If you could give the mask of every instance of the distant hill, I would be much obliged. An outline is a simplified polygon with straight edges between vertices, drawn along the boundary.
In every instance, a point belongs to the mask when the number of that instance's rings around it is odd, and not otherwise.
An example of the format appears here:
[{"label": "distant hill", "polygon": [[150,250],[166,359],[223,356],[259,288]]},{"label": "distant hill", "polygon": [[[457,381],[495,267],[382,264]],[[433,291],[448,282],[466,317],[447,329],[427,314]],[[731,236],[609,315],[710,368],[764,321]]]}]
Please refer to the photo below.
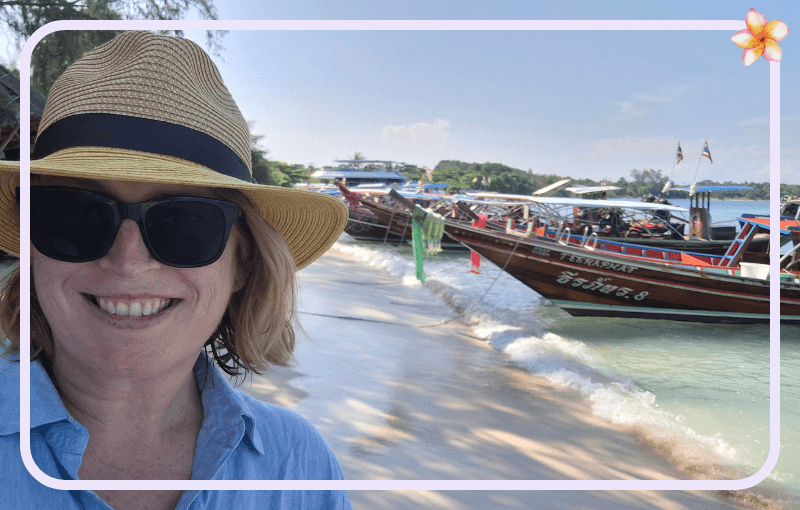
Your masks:
[{"label": "distant hill", "polygon": [[[453,160],[442,160],[433,168],[433,181],[438,182],[444,182],[449,183],[453,191],[480,190],[496,191],[506,193],[527,194],[564,178],[560,176],[537,174],[518,169],[499,163],[469,163]],[[407,166],[399,169],[401,173],[411,180],[427,179],[425,175],[425,170],[418,167]]]},{"label": "distant hill", "polygon": [[[572,177],[567,175],[539,174],[515,168],[499,163],[469,163],[456,160],[442,160],[433,168],[433,182],[450,183],[448,191],[455,192],[470,190],[483,190],[525,195],[559,180]],[[589,179],[572,179],[575,185],[588,185],[611,184],[622,189],[609,194],[609,197],[638,198],[647,194],[659,196],[668,178],[660,170],[650,169],[637,170],[633,168],[630,180],[623,177],[615,181],[606,180],[602,182]],[[698,185],[737,185],[754,187],[753,190],[714,193],[714,199],[736,199],[769,200],[769,183],[734,183],[730,181],[720,182],[705,180]],[[411,165],[407,165],[397,169],[410,180],[427,180],[425,169]],[[781,185],[781,195],[800,195],[800,185]],[[662,195],[666,198],[686,198],[686,192],[672,192]],[[557,195],[569,197],[570,192],[562,191]],[[674,182],[674,186],[689,185]]]},{"label": "distant hill", "polygon": [[[528,195],[541,188],[563,179],[572,178],[572,185],[594,186],[604,184],[618,186],[620,190],[608,193],[609,198],[638,198],[650,194],[669,199],[687,198],[687,193],[671,191],[665,195],[660,193],[668,179],[659,169],[631,169],[629,179],[622,177],[615,181],[596,181],[589,179],[576,179],[568,175],[540,174],[515,168],[499,163],[470,163],[457,160],[442,160],[433,169],[433,182],[449,184],[448,192],[463,192],[471,190],[481,190],[512,194]],[[702,180],[697,185],[727,185],[750,186],[753,190],[718,192],[714,193],[714,199],[769,200],[769,183],[756,183],[752,182],[736,183],[729,181],[721,182]],[[277,185],[287,185],[308,180],[317,181],[309,177],[314,168],[277,162],[281,167],[283,181]],[[414,165],[399,165],[393,168],[411,181],[429,181],[427,174],[428,169]],[[800,185],[782,185],[780,187],[780,195],[800,196]],[[560,191],[555,196],[573,196],[570,192]],[[673,183],[673,187],[687,186],[691,183]],[[254,169],[257,162],[254,158]]]}]

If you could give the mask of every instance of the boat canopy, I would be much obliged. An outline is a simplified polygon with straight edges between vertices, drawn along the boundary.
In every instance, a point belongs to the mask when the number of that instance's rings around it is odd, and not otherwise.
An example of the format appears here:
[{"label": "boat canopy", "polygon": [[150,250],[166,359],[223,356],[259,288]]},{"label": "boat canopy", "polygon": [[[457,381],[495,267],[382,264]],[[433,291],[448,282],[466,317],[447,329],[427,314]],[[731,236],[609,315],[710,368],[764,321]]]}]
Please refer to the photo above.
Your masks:
[{"label": "boat canopy", "polygon": [[333,160],[338,163],[353,164],[378,164],[386,166],[402,165],[403,163],[393,161],[383,160],[375,160],[353,159],[347,160]]},{"label": "boat canopy", "polygon": [[416,190],[417,189],[434,190],[445,189],[450,186],[449,183],[425,183],[420,186],[418,182],[414,181],[409,181],[411,182],[404,183],[403,188],[412,189]]},{"label": "boat canopy", "polygon": [[599,186],[577,186],[569,187],[565,188],[566,190],[576,194],[582,194],[604,192],[608,191],[612,191],[621,189],[620,187],[609,185],[601,185]]},{"label": "boat canopy", "polygon": [[558,191],[566,187],[572,179],[564,179],[544,187],[537,190],[532,193],[533,196],[549,196]]},{"label": "boat canopy", "polygon": [[356,170],[337,169],[335,170],[318,170],[311,175],[312,178],[325,179],[340,179],[344,178],[350,180],[358,180],[358,179],[374,181],[384,181],[401,182],[407,180],[404,176],[397,172],[364,171]]},{"label": "boat canopy", "polygon": [[[766,230],[770,230],[770,218],[767,216],[762,216],[751,214],[745,214],[738,218],[738,220],[743,223],[749,223],[760,227]],[[800,232],[800,223],[795,220],[780,220],[780,234],[785,235],[790,235],[794,232],[795,233]]]},{"label": "boat canopy", "polygon": [[472,197],[490,199],[489,198],[518,201],[526,201],[553,206],[557,206],[595,208],[612,208],[642,210],[653,210],[679,212],[688,212],[688,210],[677,206],[648,202],[617,200],[591,199],[562,197],[536,197],[523,195],[501,194],[494,193],[490,194],[477,193],[471,195]]},{"label": "boat canopy", "polygon": [[[745,186],[719,185],[717,186],[698,186],[695,190],[695,192],[711,192],[732,191],[751,190],[755,188]],[[689,192],[692,190],[688,187],[680,187],[678,188],[671,188],[671,191],[684,191]]]}]

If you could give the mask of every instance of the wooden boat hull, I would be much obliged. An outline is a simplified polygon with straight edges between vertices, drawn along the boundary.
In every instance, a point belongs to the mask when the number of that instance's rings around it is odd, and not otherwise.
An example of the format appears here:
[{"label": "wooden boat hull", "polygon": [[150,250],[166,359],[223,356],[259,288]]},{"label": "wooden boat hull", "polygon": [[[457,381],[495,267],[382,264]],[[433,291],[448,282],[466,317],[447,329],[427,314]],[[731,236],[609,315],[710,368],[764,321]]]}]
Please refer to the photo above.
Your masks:
[{"label": "wooden boat hull", "polygon": [[[666,249],[713,255],[724,255],[735,237],[735,234],[726,239],[718,239],[706,240],[694,238],[686,239],[678,237],[660,236],[614,236],[601,234],[598,239],[605,241],[624,243],[628,243],[660,249]],[[754,238],[749,248],[754,252],[766,252],[769,240],[768,234]],[[582,244],[582,237],[579,232],[573,232],[569,239],[572,244]],[[555,238],[557,230],[550,226],[547,230],[547,237]],[[488,221],[487,225],[496,226],[495,230],[505,230],[504,226],[500,227],[494,222]],[[525,232],[520,229],[520,233]]]},{"label": "wooden boat hull", "polygon": [[349,235],[361,241],[375,241],[396,244],[403,242],[403,237],[389,231],[385,225],[381,224],[376,216],[368,211],[354,211],[350,210],[347,224],[344,230]]},{"label": "wooden boat hull", "polygon": [[[713,323],[769,323],[769,280],[741,277],[735,269],[699,270],[681,266],[638,261],[601,253],[584,248],[568,246],[546,239],[532,238],[528,239],[450,224],[445,228],[449,234],[501,268],[520,281],[574,316],[644,318]],[[781,320],[786,323],[800,323],[800,285],[793,283],[781,283]]]},{"label": "wooden boat hull", "polygon": [[[408,214],[404,215],[404,228],[391,229],[387,230],[388,217],[384,220],[368,210],[364,211],[356,211],[350,210],[345,232],[360,241],[379,242],[388,244],[413,243],[412,229],[408,222]],[[441,249],[447,251],[468,251],[467,247],[458,242],[449,242],[445,238],[441,243]]]},{"label": "wooden boat hull", "polygon": [[[600,239],[604,240],[631,243],[644,246],[649,246],[654,248],[678,250],[713,255],[721,255],[725,253],[729,247],[732,240],[702,240],[696,239],[684,240],[669,238],[624,237],[601,237]],[[762,237],[753,240],[751,247],[754,251],[766,251],[766,247],[768,243],[768,237]]]},{"label": "wooden boat hull", "polygon": [[[644,261],[576,246],[562,244],[550,239],[533,236],[528,238],[446,221],[445,228],[447,235],[473,250],[573,316],[644,318],[711,323],[769,323],[769,280],[741,277],[738,269],[707,268],[703,270],[667,261],[661,262]],[[781,321],[800,324],[800,284],[781,282]],[[392,232],[402,232],[408,220],[408,214],[377,204],[365,204],[380,222],[391,226]]]}]

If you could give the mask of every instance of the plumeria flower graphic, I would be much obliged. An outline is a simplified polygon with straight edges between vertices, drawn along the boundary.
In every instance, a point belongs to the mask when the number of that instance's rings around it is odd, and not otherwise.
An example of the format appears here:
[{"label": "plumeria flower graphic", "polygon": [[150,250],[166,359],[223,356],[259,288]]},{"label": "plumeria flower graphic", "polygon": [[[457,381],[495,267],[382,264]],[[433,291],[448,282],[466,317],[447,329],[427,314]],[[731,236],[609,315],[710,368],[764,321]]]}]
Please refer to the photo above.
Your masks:
[{"label": "plumeria flower graphic", "polygon": [[775,20],[767,23],[766,17],[756,10],[751,8],[748,12],[745,19],[747,28],[738,32],[731,37],[732,41],[745,50],[742,57],[744,65],[748,66],[757,60],[761,56],[770,61],[781,61],[782,53],[778,41],[782,40],[789,32],[788,26],[780,20]]}]

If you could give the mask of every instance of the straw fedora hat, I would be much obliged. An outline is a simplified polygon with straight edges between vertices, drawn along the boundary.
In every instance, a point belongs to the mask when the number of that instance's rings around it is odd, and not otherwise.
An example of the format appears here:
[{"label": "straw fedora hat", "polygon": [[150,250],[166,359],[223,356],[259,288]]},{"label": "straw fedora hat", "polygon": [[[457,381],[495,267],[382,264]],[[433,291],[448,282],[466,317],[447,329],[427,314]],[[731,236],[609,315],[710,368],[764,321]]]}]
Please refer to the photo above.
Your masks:
[{"label": "straw fedora hat", "polygon": [[[336,198],[320,193],[256,184],[252,177],[249,128],[213,62],[199,46],[187,39],[144,32],[126,32],[89,53],[68,68],[52,87],[40,125],[31,161],[31,172],[47,175],[153,183],[182,184],[239,189],[259,208],[263,217],[283,235],[298,268],[303,268],[321,256],[336,240],[345,226],[348,214],[345,206]],[[20,163],[0,161],[0,249],[19,256],[19,219],[14,189],[19,186]]]}]

